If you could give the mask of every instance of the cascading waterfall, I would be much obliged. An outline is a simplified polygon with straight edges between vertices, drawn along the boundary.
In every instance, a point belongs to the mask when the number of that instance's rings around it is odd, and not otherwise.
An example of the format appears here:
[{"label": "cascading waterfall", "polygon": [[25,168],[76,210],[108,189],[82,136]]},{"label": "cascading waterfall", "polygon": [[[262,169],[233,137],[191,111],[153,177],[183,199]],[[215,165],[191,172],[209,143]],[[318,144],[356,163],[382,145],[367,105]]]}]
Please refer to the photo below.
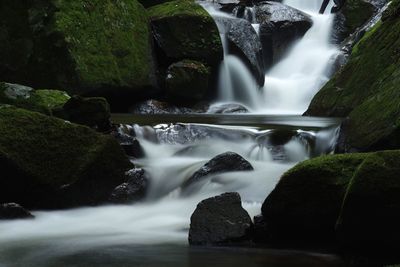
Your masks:
[{"label": "cascading waterfall", "polygon": [[[186,245],[190,216],[199,201],[223,192],[236,191],[241,194],[244,206],[252,217],[260,212],[260,207],[265,198],[274,187],[282,174],[297,163],[313,156],[332,152],[337,136],[337,121],[315,127],[311,130],[297,130],[300,126],[291,130],[292,138],[280,144],[274,144],[271,140],[275,127],[264,128],[236,126],[216,126],[200,124],[185,124],[163,125],[147,128],[137,125],[132,127],[145,152],[146,158],[134,161],[136,166],[144,168],[151,178],[150,189],[146,201],[132,205],[108,206],[61,211],[45,212],[35,212],[36,219],[25,221],[0,222],[0,266],[11,262],[16,266],[38,266],[54,257],[60,257],[95,248],[117,245],[145,245],[175,244]],[[224,89],[220,96],[221,101],[238,101],[252,108],[253,112],[280,114],[302,114],[312,97],[326,80],[330,61],[337,51],[329,42],[329,32],[332,22],[332,16],[314,14],[322,0],[289,0],[284,2],[311,13],[315,24],[298,43],[288,52],[286,57],[269,71],[262,93],[258,93],[253,77],[242,62],[236,57],[229,54],[226,43],[224,62],[221,67],[221,76],[220,87]],[[199,168],[213,157],[227,151],[233,151],[241,155],[251,163],[256,171],[250,173],[236,172],[213,175],[198,184],[196,192],[188,196],[182,196],[180,186]],[[227,15],[208,8],[209,12],[215,17]],[[221,37],[225,42],[224,31],[220,25]],[[249,8],[247,16],[254,18]],[[158,250],[152,252],[157,257]],[[281,122],[285,126],[292,124]]]}]

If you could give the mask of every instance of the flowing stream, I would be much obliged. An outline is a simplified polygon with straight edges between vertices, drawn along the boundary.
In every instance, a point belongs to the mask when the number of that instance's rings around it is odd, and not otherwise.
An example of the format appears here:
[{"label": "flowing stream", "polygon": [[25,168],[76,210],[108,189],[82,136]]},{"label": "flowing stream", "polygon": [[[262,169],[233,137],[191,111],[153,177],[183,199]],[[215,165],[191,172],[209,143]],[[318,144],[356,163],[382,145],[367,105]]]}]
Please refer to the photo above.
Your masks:
[{"label": "flowing stream", "polygon": [[[172,118],[164,117],[161,122],[149,120],[140,125],[125,126],[125,130],[135,133],[145,151],[146,157],[135,161],[136,166],[144,168],[151,178],[149,195],[143,202],[130,205],[108,206],[49,212],[36,211],[34,220],[0,222],[0,267],[31,266],[204,266],[212,256],[211,266],[260,266],[259,263],[271,263],[275,266],[298,266],[295,258],[292,263],[286,261],[292,254],[282,252],[278,255],[269,252],[270,257],[265,258],[266,251],[238,249],[212,251],[205,249],[190,249],[186,243],[191,214],[199,201],[221,193],[235,191],[240,193],[244,207],[252,217],[259,214],[262,202],[273,189],[283,173],[297,163],[315,156],[332,152],[337,137],[338,121],[333,119],[311,118],[306,119],[299,116],[285,116],[281,114],[300,114],[305,111],[312,97],[328,78],[330,63],[338,50],[328,43],[333,16],[316,14],[322,0],[285,0],[286,4],[296,7],[312,15],[314,25],[266,75],[266,83],[261,91],[254,90],[255,83],[250,73],[241,61],[226,50],[224,62],[221,67],[220,100],[226,102],[237,101],[251,108],[254,114],[239,116],[208,116],[190,117],[188,123],[174,123],[189,119],[185,116]],[[198,169],[213,157],[228,151],[236,152],[248,160],[255,167],[253,172],[233,172],[210,176],[189,196],[181,195],[180,186]],[[288,136],[284,141],[273,141],[282,133]],[[238,87],[247,89],[241,94],[237,94]],[[256,114],[275,114],[272,116],[261,116]],[[262,260],[257,260],[258,255],[264,255]],[[213,16],[222,16],[214,11]]]}]

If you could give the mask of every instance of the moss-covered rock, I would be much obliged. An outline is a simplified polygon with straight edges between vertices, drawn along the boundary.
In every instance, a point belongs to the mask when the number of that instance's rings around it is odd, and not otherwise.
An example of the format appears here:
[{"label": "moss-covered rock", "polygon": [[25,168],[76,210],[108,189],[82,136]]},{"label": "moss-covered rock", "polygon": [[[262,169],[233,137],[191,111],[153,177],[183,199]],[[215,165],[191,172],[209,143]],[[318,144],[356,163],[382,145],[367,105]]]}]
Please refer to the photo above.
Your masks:
[{"label": "moss-covered rock", "polygon": [[95,92],[110,95],[145,93],[153,84],[153,78],[152,53],[149,23],[144,7],[135,0],[101,0],[89,1],[85,0],[75,1],[44,0],[32,1],[25,0],[13,1],[0,0],[0,79],[29,85],[38,88],[62,88],[71,93],[91,94]]},{"label": "moss-covered rock", "polygon": [[208,89],[210,77],[210,69],[200,62],[188,60],[184,60],[173,64],[169,67],[167,71],[166,84],[166,89],[168,98],[173,101],[185,100],[192,101],[199,101],[203,99]]},{"label": "moss-covered rock", "polygon": [[223,57],[223,50],[217,26],[211,16],[199,5],[192,0],[176,0],[151,7],[147,10],[150,18],[154,35],[161,54],[167,59],[164,59],[170,63],[185,59],[193,59],[205,62],[211,65],[215,65],[221,61]]},{"label": "moss-covered rock", "polygon": [[161,4],[167,2],[174,1],[172,0],[137,0],[146,8],[156,5]]},{"label": "moss-covered rock", "polygon": [[0,83],[0,103],[13,105],[22,108],[46,114],[47,115],[51,115],[63,106],[67,102],[70,97],[66,92],[57,90],[47,90],[45,89],[35,90],[29,87],[16,84]]},{"label": "moss-covered rock", "polygon": [[0,111],[0,203],[18,202],[28,208],[61,208],[82,205],[93,205],[106,201],[112,189],[124,181],[124,173],[132,166],[120,146],[112,137],[99,134],[87,127],[76,125],[66,121],[50,117],[33,112],[8,106],[1,106]]},{"label": "moss-covered rock", "polygon": [[346,191],[347,186],[355,171],[365,158],[367,154],[356,154],[354,155],[343,155],[325,156],[306,161],[296,166],[283,175],[278,184],[271,194],[266,199],[262,207],[262,214],[268,226],[264,237],[257,237],[257,239],[268,240],[268,242],[281,243],[287,243],[288,241],[305,244],[316,241],[323,242],[334,242],[335,238],[335,224],[340,212],[341,204]]},{"label": "moss-covered rock", "polygon": [[85,98],[78,96],[74,96],[68,100],[62,108],[62,114],[64,118],[74,123],[88,126],[95,129],[99,131],[106,131],[110,129],[111,125],[110,116],[111,118],[110,110],[110,106],[105,98],[97,97],[93,97]]},{"label": "moss-covered rock", "polygon": [[336,43],[340,43],[351,34],[355,32],[357,28],[361,26],[367,22],[373,15],[375,11],[375,7],[370,1],[360,0],[346,0],[341,10],[336,14],[334,22],[334,39]]},{"label": "moss-covered rock", "polygon": [[384,17],[384,21],[379,23],[365,35],[353,49],[349,62],[328,82],[314,98],[306,114],[317,116],[325,116],[350,117],[345,127],[343,149],[350,150],[364,151],[382,149],[393,149],[400,148],[400,92],[399,88],[400,80],[400,55],[399,51],[400,41],[400,17],[395,15],[400,10],[399,1],[394,1]]},{"label": "moss-covered rock", "polygon": [[359,167],[353,178],[347,190],[337,227],[338,235],[342,244],[360,250],[378,252],[398,252],[398,243],[400,239],[400,213],[400,151],[387,151],[370,154]]}]

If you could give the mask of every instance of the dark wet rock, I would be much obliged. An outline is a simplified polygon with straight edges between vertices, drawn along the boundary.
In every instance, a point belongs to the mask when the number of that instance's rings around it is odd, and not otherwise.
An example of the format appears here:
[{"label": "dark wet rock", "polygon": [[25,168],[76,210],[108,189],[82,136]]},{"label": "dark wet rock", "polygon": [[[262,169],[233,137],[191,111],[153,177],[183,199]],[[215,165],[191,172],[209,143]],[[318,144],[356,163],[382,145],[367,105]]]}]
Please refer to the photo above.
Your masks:
[{"label": "dark wet rock", "polygon": [[111,135],[115,138],[116,138],[119,143],[122,147],[127,155],[134,158],[142,158],[146,155],[139,141],[136,137],[134,131],[134,130],[126,132],[126,126],[119,126],[111,132]]},{"label": "dark wet rock", "polygon": [[250,171],[254,170],[251,164],[241,156],[233,152],[227,152],[216,156],[213,158],[191,176],[182,186],[183,193],[188,193],[190,190],[190,186],[201,181],[205,178],[210,175],[222,173],[226,172],[243,171]]},{"label": "dark wet rock", "polygon": [[89,2],[75,1],[8,1],[2,0],[0,4],[0,80],[24,84],[38,88],[61,88],[71,94],[84,94],[108,96],[112,98],[122,98],[127,95],[136,97],[154,92],[155,80],[152,52],[150,27],[146,11],[141,4],[134,0],[122,0],[117,2],[109,0],[98,0]]},{"label": "dark wet rock", "polygon": [[22,108],[42,113],[48,115],[53,115],[57,116],[58,111],[62,108],[62,106],[71,98],[66,92],[57,90],[43,90],[45,89],[34,90],[33,88],[17,84],[5,83],[0,83],[0,103],[4,103],[13,105]]},{"label": "dark wet rock", "polygon": [[249,113],[249,111],[246,107],[241,104],[233,103],[227,103],[223,104],[217,104],[210,106],[208,110],[207,109],[207,113],[214,114],[223,114],[242,113]]},{"label": "dark wet rock", "polygon": [[18,204],[14,203],[7,203],[5,204],[1,204],[0,207],[0,220],[5,220],[24,219],[31,219],[35,217],[28,211]]},{"label": "dark wet rock", "polygon": [[270,67],[272,63],[277,62],[295,41],[304,35],[312,25],[312,20],[310,16],[294,8],[275,2],[261,2],[255,6],[255,11],[257,20],[260,24],[260,37],[263,48],[264,56],[264,63],[265,67]]},{"label": "dark wet rock", "polygon": [[186,1],[176,0],[154,6],[148,9],[148,14],[150,18],[154,37],[161,57],[160,61],[171,63],[186,59],[192,59],[204,62],[210,66],[217,66],[223,57],[223,50],[217,26],[211,16],[199,5],[193,1]]},{"label": "dark wet rock", "polygon": [[364,154],[324,156],[306,161],[297,165],[282,176],[276,187],[266,199],[262,207],[262,215],[267,224],[266,232],[258,232],[257,239],[276,244],[298,243],[304,245],[319,243],[334,243],[336,239],[335,225],[340,213],[343,199],[346,193],[347,188],[355,172],[367,156]]},{"label": "dark wet rock", "polygon": [[192,245],[227,245],[250,240],[250,233],[252,226],[251,218],[241,205],[241,199],[239,193],[226,193],[221,195],[204,200],[198,204],[196,209],[192,215],[189,233],[189,243]]},{"label": "dark wet rock", "polygon": [[266,234],[268,230],[267,223],[264,219],[264,218],[261,214],[254,217],[254,227],[252,237],[253,235],[253,241],[257,243],[264,243],[268,242],[268,240],[265,235],[265,232]]},{"label": "dark wet rock", "polygon": [[220,17],[217,18],[217,22],[220,26],[219,28],[224,30],[225,35],[228,41],[229,48],[228,46],[229,53],[238,56],[246,65],[254,76],[259,86],[263,86],[265,81],[265,73],[263,60],[263,54],[261,42],[259,37],[252,25],[247,20],[234,18]]},{"label": "dark wet rock", "polygon": [[97,133],[89,128],[38,113],[12,107],[1,107],[0,112],[0,167],[1,171],[0,188],[0,203],[16,202],[29,209],[66,208],[87,205],[98,205],[107,200],[110,193],[116,186],[124,181],[124,175],[132,166],[119,144],[112,137]]},{"label": "dark wet rock", "polygon": [[127,177],[127,181],[124,183],[116,187],[112,192],[109,199],[110,202],[118,204],[126,204],[134,202],[139,201],[145,198],[149,185],[149,178],[143,169],[137,169],[139,168],[130,170],[126,173]]},{"label": "dark wet rock", "polygon": [[210,73],[210,69],[200,62],[191,60],[185,60],[172,64],[167,70],[166,78],[165,82],[166,86],[166,94],[168,99],[174,102],[192,102],[199,101],[203,100],[207,92],[209,87]]},{"label": "dark wet rock", "polygon": [[198,113],[201,111],[199,110],[192,109],[188,108],[182,107],[173,106],[175,105],[169,103],[151,99],[143,102],[138,103],[131,108],[131,112],[135,114],[144,114],[148,115],[157,114],[179,114]]},{"label": "dark wet rock", "polygon": [[62,111],[64,118],[74,123],[85,125],[92,128],[102,132],[110,130],[111,126],[110,113],[110,107],[106,99],[101,97],[90,97],[86,98],[78,96],[73,96],[63,105]]}]

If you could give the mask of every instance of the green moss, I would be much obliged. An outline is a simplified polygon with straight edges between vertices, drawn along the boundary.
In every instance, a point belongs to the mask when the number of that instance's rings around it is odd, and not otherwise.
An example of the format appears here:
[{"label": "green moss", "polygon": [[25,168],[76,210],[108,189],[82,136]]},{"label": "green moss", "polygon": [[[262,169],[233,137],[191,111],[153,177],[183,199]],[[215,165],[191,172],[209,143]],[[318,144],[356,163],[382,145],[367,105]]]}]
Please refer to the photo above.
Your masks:
[{"label": "green moss", "polygon": [[299,164],[284,174],[276,187],[270,195],[266,199],[262,207],[262,213],[269,226],[271,238],[277,241],[288,239],[293,240],[306,238],[310,241],[322,239],[333,241],[335,234],[335,224],[340,212],[341,204],[348,185],[359,165],[363,162],[367,155],[365,154],[347,154],[341,155],[324,156],[306,161]]},{"label": "green moss", "polygon": [[348,128],[346,144],[351,147],[358,150],[391,149],[400,147],[400,142],[396,141],[398,136],[399,118],[400,114],[399,109],[400,102],[398,86],[400,82],[400,54],[398,48],[400,44],[400,18],[398,17],[377,24],[373,29],[364,36],[355,47],[347,65],[334,76],[314,98],[307,112],[308,115],[345,117],[349,115],[350,121]]},{"label": "green moss", "polygon": [[345,25],[344,23],[345,31],[343,34],[344,38],[348,36],[365,23],[371,18],[375,10],[374,6],[372,4],[362,0],[347,0],[341,12],[345,18]]},{"label": "green moss", "polygon": [[163,51],[166,56],[174,61],[189,58],[195,59],[213,65],[219,63],[223,56],[222,44],[219,35],[218,29],[212,17],[199,5],[190,0],[185,0],[181,1],[174,1],[154,6],[148,9],[149,14],[158,45]]},{"label": "green moss", "polygon": [[[67,185],[71,187],[77,184],[88,183],[98,188],[81,187],[80,196],[93,196],[91,200],[77,197],[73,199],[71,195],[64,195],[58,200],[68,205],[72,203],[91,204],[105,197],[106,192],[123,181],[124,172],[131,166],[117,142],[111,137],[98,134],[89,128],[72,124],[63,120],[53,118],[37,113],[11,107],[2,107],[0,111],[0,167],[3,171],[0,180],[0,202],[16,201],[27,206],[47,207],[53,204],[40,202],[46,197],[59,195],[63,187]],[[104,185],[111,185],[111,188],[103,188]]]}]

